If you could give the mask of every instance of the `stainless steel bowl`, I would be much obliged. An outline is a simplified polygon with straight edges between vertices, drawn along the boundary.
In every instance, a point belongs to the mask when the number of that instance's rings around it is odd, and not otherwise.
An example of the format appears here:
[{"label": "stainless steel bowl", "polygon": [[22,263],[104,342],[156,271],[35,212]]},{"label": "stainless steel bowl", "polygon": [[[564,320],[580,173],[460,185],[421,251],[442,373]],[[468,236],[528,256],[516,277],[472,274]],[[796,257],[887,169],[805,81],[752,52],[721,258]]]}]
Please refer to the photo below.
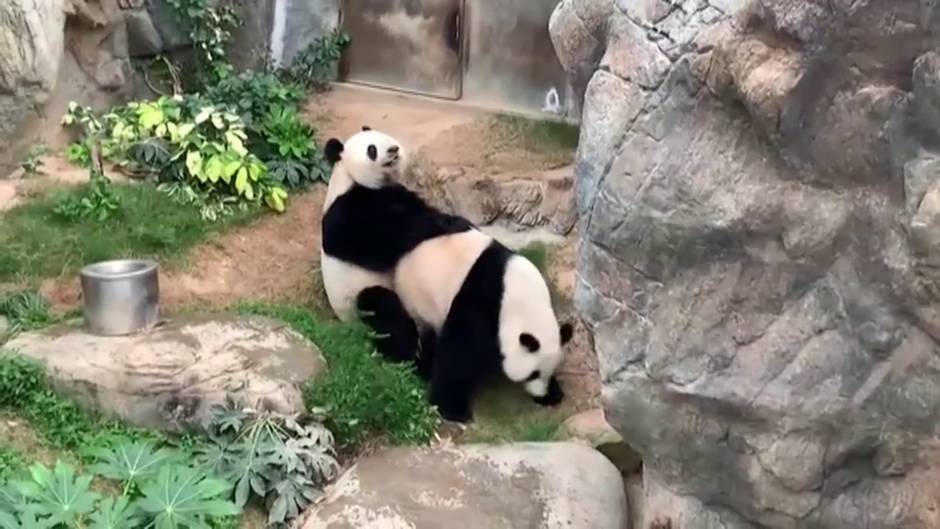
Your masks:
[{"label": "stainless steel bowl", "polygon": [[85,324],[92,334],[108,336],[126,335],[151,328],[157,323],[159,316],[159,300],[158,267],[155,262],[147,260],[111,260],[86,266],[80,271],[83,299]]}]

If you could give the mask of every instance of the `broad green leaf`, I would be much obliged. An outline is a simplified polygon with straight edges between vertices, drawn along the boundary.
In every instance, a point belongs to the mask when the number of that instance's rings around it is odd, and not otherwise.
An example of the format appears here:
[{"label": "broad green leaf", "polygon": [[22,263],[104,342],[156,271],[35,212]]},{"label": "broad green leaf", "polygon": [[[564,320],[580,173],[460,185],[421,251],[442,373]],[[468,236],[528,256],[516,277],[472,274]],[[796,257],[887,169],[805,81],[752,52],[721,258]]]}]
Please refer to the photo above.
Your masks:
[{"label": "broad green leaf", "polygon": [[139,125],[145,129],[151,130],[163,122],[165,118],[163,111],[159,108],[149,104],[147,105],[142,105],[138,111],[139,113]]},{"label": "broad green leaf", "polygon": [[195,470],[184,466],[164,466],[156,479],[145,484],[141,487],[142,498],[136,503],[140,509],[154,518],[154,526],[161,529],[194,528],[206,528],[206,517],[236,516],[241,510],[234,504],[222,499],[230,493],[231,487],[224,481],[206,477]]},{"label": "broad green leaf", "polygon": [[133,529],[141,526],[140,521],[136,516],[136,512],[133,506],[129,502],[128,497],[123,496],[115,502],[114,498],[107,498],[100,503],[96,511],[90,515],[88,529]]},{"label": "broad green leaf", "polygon": [[134,482],[139,485],[143,480],[152,478],[156,475],[160,467],[177,458],[179,454],[167,449],[156,449],[151,443],[141,442],[124,442],[113,448],[101,448],[90,451],[97,461],[89,470],[106,478],[126,482]]},{"label": "broad green leaf", "polygon": [[249,186],[248,181],[248,173],[247,168],[241,167],[237,172],[235,183],[235,187],[236,191],[240,194],[245,194],[246,190]]},{"label": "broad green leaf", "polygon": [[231,177],[235,175],[238,170],[240,169],[242,164],[240,160],[234,160],[225,164],[222,174],[222,180],[227,184],[231,182]]},{"label": "broad green leaf", "polygon": [[244,195],[249,200],[254,200],[255,194],[253,186],[249,183],[246,183]]},{"label": "broad green leaf", "polygon": [[236,135],[228,131],[225,136],[229,148],[240,156],[246,156],[248,153],[241,139]]},{"label": "broad green leaf", "polygon": [[155,131],[155,135],[159,137],[162,137],[166,136],[168,129],[168,125],[164,123],[162,123],[157,126]]},{"label": "broad green leaf", "polygon": [[34,514],[26,512],[21,514],[17,517],[10,513],[0,511],[0,529],[44,529],[52,527],[52,523],[47,520],[38,520]]},{"label": "broad green leaf", "polygon": [[249,175],[252,181],[256,181],[264,174],[266,167],[261,163],[254,161],[249,164]]},{"label": "broad green leaf", "polygon": [[203,107],[197,115],[194,122],[198,125],[203,123],[211,117],[214,110],[212,107]]},{"label": "broad green leaf", "polygon": [[222,176],[225,168],[225,166],[220,156],[213,156],[206,162],[205,171],[206,176],[212,183],[216,183]]},{"label": "broad green leaf", "polygon": [[14,482],[17,489],[35,505],[30,507],[30,511],[41,517],[48,517],[53,524],[67,524],[91,512],[99,496],[89,490],[93,475],[76,476],[74,467],[58,461],[53,471],[40,464],[35,465],[30,468],[31,481]]},{"label": "broad green leaf", "polygon": [[217,129],[221,130],[225,128],[225,125],[223,121],[221,113],[213,113],[210,118],[213,125]]},{"label": "broad green leaf", "polygon": [[188,151],[186,158],[186,165],[191,175],[204,182],[206,178],[202,170],[202,154],[198,151]]},{"label": "broad green leaf", "polygon": [[191,132],[195,129],[196,125],[192,123],[187,123],[179,126],[177,131],[180,139],[186,138]]}]

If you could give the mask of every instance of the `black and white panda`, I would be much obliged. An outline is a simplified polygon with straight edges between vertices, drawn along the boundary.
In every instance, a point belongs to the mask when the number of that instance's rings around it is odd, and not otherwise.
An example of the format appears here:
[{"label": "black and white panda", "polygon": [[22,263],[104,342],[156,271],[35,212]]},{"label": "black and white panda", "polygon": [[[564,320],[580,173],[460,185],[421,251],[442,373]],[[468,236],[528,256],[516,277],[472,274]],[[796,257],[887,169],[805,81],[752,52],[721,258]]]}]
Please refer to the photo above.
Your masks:
[{"label": "black and white panda", "polygon": [[325,146],[325,156],[333,168],[323,208],[321,247],[321,272],[325,291],[331,307],[341,321],[348,322],[360,317],[377,335],[376,346],[383,355],[391,360],[414,361],[418,340],[418,330],[391,288],[394,269],[399,260],[419,243],[427,238],[469,228],[469,223],[458,218],[441,214],[429,206],[416,194],[398,183],[406,160],[406,152],[395,138],[367,127],[344,142],[331,138]]},{"label": "black and white panda", "polygon": [[559,324],[553,309],[549,289],[540,271],[526,258],[514,252],[475,228],[430,238],[419,244],[399,262],[394,275],[394,288],[409,314],[417,321],[422,333],[423,355],[433,355],[423,367],[430,376],[432,401],[445,419],[464,423],[472,418],[471,401],[478,384],[494,372],[501,371],[511,380],[522,384],[535,401],[543,405],[555,405],[563,399],[563,392],[554,374],[564,357],[563,347],[572,338],[573,328],[569,323]]},{"label": "black and white panda", "polygon": [[[563,347],[573,335],[570,324],[558,325],[544,277],[532,263],[476,229],[468,220],[436,210],[398,182],[404,162],[404,152],[398,140],[365,127],[344,143],[331,138],[324,150],[333,170],[324,206],[321,246],[321,268],[325,290],[332,308],[343,322],[360,316],[381,338],[375,346],[388,360],[417,362],[420,371],[431,383],[431,399],[445,419],[463,422],[472,418],[471,401],[477,385],[492,373],[501,371],[511,380],[522,383],[529,394],[542,405],[554,405],[564,397],[554,374],[563,357]],[[422,356],[416,357],[419,327]]]}]

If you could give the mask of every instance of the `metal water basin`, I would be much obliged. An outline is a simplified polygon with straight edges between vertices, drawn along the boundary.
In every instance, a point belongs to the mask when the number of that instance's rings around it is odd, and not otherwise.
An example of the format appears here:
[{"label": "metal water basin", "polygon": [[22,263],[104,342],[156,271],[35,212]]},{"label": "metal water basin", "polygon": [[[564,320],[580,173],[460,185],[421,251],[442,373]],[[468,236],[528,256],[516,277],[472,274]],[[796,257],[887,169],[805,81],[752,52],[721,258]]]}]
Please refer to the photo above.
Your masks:
[{"label": "metal water basin", "polygon": [[159,300],[158,267],[156,261],[125,259],[100,262],[86,266],[80,271],[85,323],[88,331],[94,334],[106,336],[117,336],[131,334],[154,327],[159,319]]}]

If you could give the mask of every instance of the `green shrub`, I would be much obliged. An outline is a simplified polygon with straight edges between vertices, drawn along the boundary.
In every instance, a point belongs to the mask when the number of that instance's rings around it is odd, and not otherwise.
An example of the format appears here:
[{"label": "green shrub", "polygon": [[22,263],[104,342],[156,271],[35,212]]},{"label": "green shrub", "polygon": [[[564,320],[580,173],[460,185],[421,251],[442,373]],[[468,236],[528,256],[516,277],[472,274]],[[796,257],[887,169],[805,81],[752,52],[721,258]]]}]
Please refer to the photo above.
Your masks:
[{"label": "green shrub", "polygon": [[49,153],[50,149],[43,141],[33,146],[27,153],[20,165],[23,170],[24,177],[33,177],[43,173],[41,169],[43,163],[42,157]]},{"label": "green shrub", "polygon": [[73,142],[66,147],[65,154],[67,160],[71,163],[81,168],[91,168],[91,151],[88,145],[82,142]]},{"label": "green shrub", "polygon": [[45,299],[36,292],[24,291],[0,295],[0,315],[8,320],[9,327],[5,332],[0,332],[0,345],[4,341],[5,335],[9,336],[23,330],[31,330],[40,328],[51,323],[53,319],[49,311],[49,306]]},{"label": "green shrub", "polygon": [[339,30],[335,30],[330,34],[319,38],[298,54],[290,66],[282,70],[281,75],[289,81],[303,86],[309,89],[321,90],[327,86],[334,74],[334,67],[340,60],[343,50],[349,45],[350,39],[348,35]]},{"label": "green shrub", "polygon": [[386,362],[374,351],[365,325],[322,321],[305,308],[262,305],[246,305],[239,308],[242,312],[273,317],[286,322],[294,329],[319,346],[330,367],[325,375],[307,385],[304,390],[305,402],[309,408],[322,410],[327,418],[326,424],[336,437],[338,443],[346,447],[355,446],[373,437],[386,436],[395,444],[426,443],[432,439],[440,418],[429,402],[426,387],[411,367]]}]

